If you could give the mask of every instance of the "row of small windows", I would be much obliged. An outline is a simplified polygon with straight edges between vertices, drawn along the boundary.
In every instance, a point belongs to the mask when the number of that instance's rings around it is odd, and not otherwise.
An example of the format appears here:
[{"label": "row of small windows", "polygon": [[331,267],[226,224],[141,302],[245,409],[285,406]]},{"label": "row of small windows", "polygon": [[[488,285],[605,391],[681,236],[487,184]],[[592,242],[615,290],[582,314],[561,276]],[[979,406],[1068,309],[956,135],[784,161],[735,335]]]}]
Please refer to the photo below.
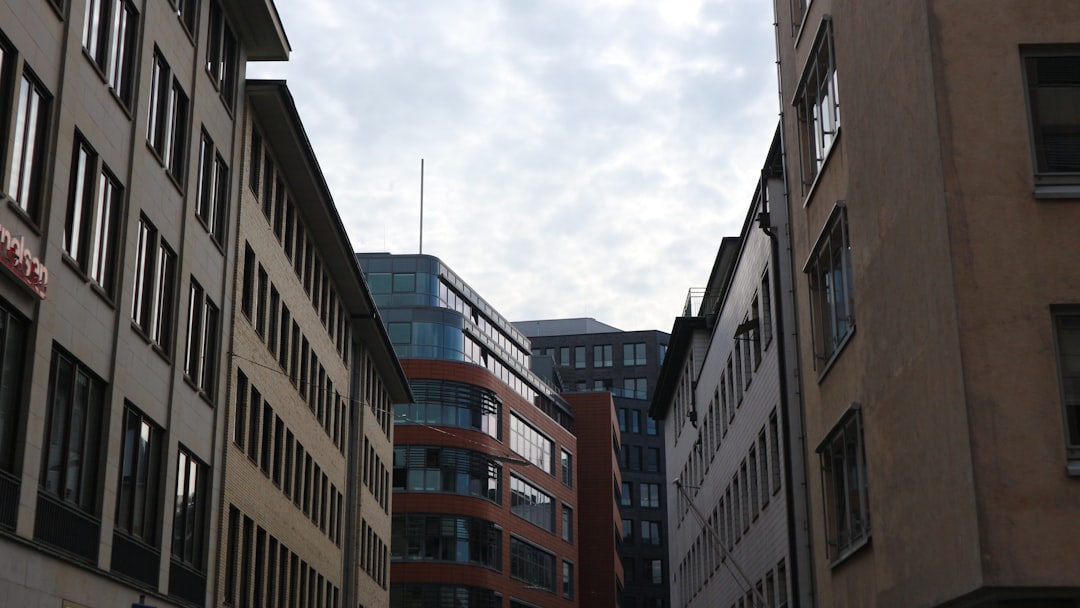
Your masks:
[{"label": "row of small windows", "polygon": [[366,519],[361,519],[361,528],[360,568],[383,589],[387,589],[389,581],[389,573],[390,553],[389,548],[383,540],[375,531],[375,529],[367,524]]},{"label": "row of small windows", "polygon": [[420,583],[395,583],[390,586],[390,608],[499,608],[503,606],[501,593],[488,589],[470,586],[446,584]]},{"label": "row of small windows", "polygon": [[301,328],[290,312],[262,264],[257,262],[251,246],[246,244],[241,289],[241,311],[252,324],[256,332],[266,343],[271,355],[275,357],[283,373],[288,376],[326,433],[340,450],[344,452],[346,399],[336,392],[333,383]]},{"label": "row of small windows", "polygon": [[335,346],[343,361],[347,362],[350,341],[347,311],[338,297],[316,248],[315,237],[304,225],[294,201],[268,149],[263,150],[262,137],[252,123],[250,150],[252,156],[249,166],[249,185],[257,201],[261,193],[262,210],[277,239],[281,243],[287,258],[292,262],[295,275],[301,281],[313,308]]},{"label": "row of small windows", "polygon": [[[767,267],[760,280],[760,290],[754,294],[749,309],[737,330],[733,341],[732,352],[728,357],[726,366],[714,391],[713,401],[710,405],[710,412],[718,403],[722,413],[719,417],[724,435],[727,431],[727,426],[734,421],[736,408],[741,407],[745,391],[749,388],[753,375],[762,362],[763,352],[767,351],[772,342],[773,328],[771,303],[770,276]],[[689,419],[695,423],[699,414],[694,408],[692,372],[694,366],[692,353],[683,369],[683,376],[675,396],[676,420]],[[675,425],[677,441],[685,427],[684,423]],[[713,433],[722,431],[713,424]]]},{"label": "row of small windows", "polygon": [[[729,547],[733,547],[769,502],[771,496],[779,492],[782,480],[777,412],[773,410],[766,426],[760,430],[756,441],[751,443],[746,457],[742,461],[714,512],[721,514],[720,536],[726,539]],[[708,444],[698,440],[680,476],[683,487],[700,488],[716,453]],[[680,517],[684,517],[690,507],[689,502],[680,494]],[[691,489],[691,495],[696,496],[698,489]]]},{"label": "row of small windows", "polygon": [[284,423],[242,370],[237,369],[237,390],[233,432],[233,442],[287,497],[292,499],[294,505],[310,518],[313,524],[337,545],[341,545],[343,534],[344,497],[312,456]]},{"label": "row of small windows", "polygon": [[[636,582],[651,585],[662,585],[664,582],[664,560],[653,558],[644,558],[639,561],[631,557],[623,557],[622,559],[624,570],[624,575],[626,583]],[[630,606],[636,602],[629,602]]]},{"label": "row of small windows", "polygon": [[555,502],[553,497],[527,481],[514,475],[510,475],[510,491],[511,513],[551,533],[555,533]]},{"label": "row of small windows", "polygon": [[[581,369],[587,367],[586,346],[575,346],[573,350],[573,359],[571,355],[571,347],[558,347],[558,358],[556,358],[556,348],[535,348],[531,350],[534,356],[547,356],[555,360],[556,364],[563,367],[573,367]],[[642,366],[647,364],[647,345],[643,343],[625,343],[623,347],[622,366]],[[593,367],[601,368],[613,366],[613,345],[594,345],[593,350]]]},{"label": "row of small windows", "polygon": [[512,535],[510,539],[510,576],[536,588],[555,592],[556,576],[556,556],[547,550]]},{"label": "row of small windows", "polygon": [[376,499],[384,511],[389,514],[390,475],[389,471],[366,436],[364,440],[363,484]]},{"label": "row of small windows", "polygon": [[484,433],[501,441],[502,401],[495,392],[483,387],[456,381],[431,379],[411,379],[409,385],[415,400],[412,404],[395,404],[395,423],[400,424],[414,423],[419,424],[430,424],[468,429]]},{"label": "row of small windows", "polygon": [[643,471],[651,473],[658,473],[663,471],[662,458],[660,449],[656,447],[645,447],[633,445],[623,445],[620,452],[621,460],[620,465],[623,470],[630,471]]},{"label": "row of small windows", "polygon": [[391,552],[393,559],[412,561],[438,561],[474,564],[502,571],[502,532],[499,526],[487,520],[463,516],[439,514],[408,513],[393,516]]},{"label": "row of small windows", "polygon": [[[699,537],[679,566],[682,606],[689,606],[698,596],[704,592],[712,576],[720,571],[722,561],[727,558],[717,553],[711,541],[711,537]],[[770,567],[757,581],[753,588],[745,588],[742,583],[738,584],[739,597],[730,604],[731,608],[754,608],[758,606],[764,606],[768,608],[786,608],[789,604],[786,560],[781,559],[774,568]]]},{"label": "row of small windows", "polygon": [[340,589],[329,576],[318,571],[304,559],[234,506],[230,504],[227,524],[226,563],[223,600],[226,605],[247,606],[264,606],[270,608],[339,608],[341,604]]},{"label": "row of small windows", "polygon": [[459,448],[428,446],[395,446],[394,454],[393,489],[414,492],[445,492],[488,499],[496,504],[502,504],[502,465],[480,452]]},{"label": "row of small windows", "polygon": [[364,397],[387,440],[391,439],[391,430],[393,423],[391,404],[389,394],[383,381],[377,370],[373,359],[369,356],[364,356],[363,361],[364,385]]},{"label": "row of small windows", "polygon": [[635,529],[635,520],[630,518],[622,518],[622,525],[623,532],[622,539],[623,544],[637,544],[658,546],[662,544],[661,535],[664,522],[651,520],[641,520],[636,522],[640,527],[639,531]]}]

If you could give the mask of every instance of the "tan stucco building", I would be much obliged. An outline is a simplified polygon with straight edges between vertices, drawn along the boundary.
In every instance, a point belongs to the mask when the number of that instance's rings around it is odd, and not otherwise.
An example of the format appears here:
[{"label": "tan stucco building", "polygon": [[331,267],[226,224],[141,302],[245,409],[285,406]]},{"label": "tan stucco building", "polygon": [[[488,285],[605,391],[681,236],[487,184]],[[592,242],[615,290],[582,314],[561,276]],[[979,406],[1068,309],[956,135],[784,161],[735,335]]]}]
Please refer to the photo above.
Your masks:
[{"label": "tan stucco building", "polygon": [[390,479],[392,436],[391,404],[409,400],[407,382],[394,354],[287,87],[281,81],[247,81],[237,255],[231,322],[227,445],[224,456],[218,604],[241,606],[387,606],[389,597]]},{"label": "tan stucco building", "polygon": [[1076,606],[1080,600],[1080,429],[1077,376],[1080,276],[1071,263],[1080,253],[1080,5],[1071,0],[941,0],[883,3],[836,0],[775,0],[780,88],[791,216],[798,316],[816,594],[821,606]]}]

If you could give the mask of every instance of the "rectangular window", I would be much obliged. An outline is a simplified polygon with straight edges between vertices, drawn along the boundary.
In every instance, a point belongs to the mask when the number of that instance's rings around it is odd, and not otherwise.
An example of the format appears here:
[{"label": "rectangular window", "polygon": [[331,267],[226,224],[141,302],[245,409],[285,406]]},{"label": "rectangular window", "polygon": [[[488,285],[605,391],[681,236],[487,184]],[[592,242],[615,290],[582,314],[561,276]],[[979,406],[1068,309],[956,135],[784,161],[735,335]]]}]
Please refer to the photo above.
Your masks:
[{"label": "rectangular window", "polygon": [[646,364],[646,343],[629,343],[623,345],[624,357],[623,366],[638,366]]},{"label": "rectangular window", "polygon": [[582,369],[586,367],[586,347],[582,346],[575,346],[574,349],[574,367],[577,369]]},{"label": "rectangular window", "polygon": [[574,595],[574,585],[573,581],[574,577],[573,570],[573,564],[564,560],[562,561],[562,589],[563,597],[569,599],[573,599]]},{"label": "rectangular window", "polygon": [[593,367],[597,368],[612,367],[613,363],[613,349],[612,345],[595,345],[593,348],[594,353],[593,358]]},{"label": "rectangular window", "polygon": [[249,186],[253,194],[258,198],[261,174],[260,170],[262,161],[262,138],[256,127],[252,124],[250,144],[250,151],[251,157],[249,161]]},{"label": "rectangular window", "polygon": [[161,237],[153,224],[143,214],[139,221],[135,259],[135,272],[132,305],[132,320],[142,331],[144,335],[159,346],[163,355],[170,356],[176,281],[177,255]]},{"label": "rectangular window", "polygon": [[1054,323],[1062,397],[1067,455],[1070,461],[1069,470],[1071,474],[1080,475],[1080,438],[1080,309],[1073,307],[1054,310]]},{"label": "rectangular window", "polygon": [[810,291],[813,338],[815,359],[827,362],[836,354],[854,329],[855,320],[851,254],[846,218],[846,205],[838,202],[814,247],[804,270],[808,277]]},{"label": "rectangular window", "polygon": [[818,447],[823,475],[823,486],[827,541],[827,555],[836,561],[859,546],[870,535],[870,517],[867,499],[867,479],[863,440],[861,409],[857,404],[852,406],[843,418]]},{"label": "rectangular window", "polygon": [[798,31],[803,23],[806,14],[807,6],[810,0],[791,0],[792,22],[792,32],[793,34]]},{"label": "rectangular window", "polygon": [[566,542],[573,543],[574,539],[573,526],[573,510],[568,505],[562,504],[562,519],[561,523],[562,527],[562,537]]},{"label": "rectangular window", "polygon": [[219,309],[209,298],[196,280],[192,278],[189,292],[187,337],[185,353],[185,374],[207,399],[213,401],[217,375],[217,361],[218,339],[220,334],[219,319]]},{"label": "rectangular window", "polygon": [[255,331],[261,336],[265,335],[267,298],[267,290],[269,282],[268,275],[262,264],[258,264],[256,291],[255,314]]},{"label": "rectangular window", "polygon": [[633,499],[632,482],[621,482],[620,503],[621,506],[633,506]]},{"label": "rectangular window", "polygon": [[[8,310],[0,300],[0,470],[15,472],[16,440],[19,426],[19,413],[21,406],[21,385],[26,359],[26,335],[27,323],[16,313]],[[15,524],[14,520],[5,523]]]},{"label": "rectangular window", "polygon": [[553,456],[554,442],[549,438],[541,433],[515,414],[511,414],[511,449],[525,458],[541,470],[550,474],[554,474],[554,463]]},{"label": "rectangular window", "polygon": [[45,139],[47,135],[50,99],[49,94],[24,67],[15,114],[14,139],[7,192],[21,209],[36,221],[42,197],[44,163],[47,145]]},{"label": "rectangular window", "polygon": [[1075,197],[1075,187],[1080,184],[1080,114],[1077,110],[1080,99],[1080,46],[1067,48],[1055,47],[1028,50],[1023,58],[1024,75],[1027,83],[1027,96],[1034,160],[1036,186],[1070,185],[1074,187],[1066,196]]},{"label": "rectangular window", "polygon": [[244,258],[241,291],[241,311],[250,321],[252,318],[254,294],[255,270],[255,256],[254,252],[249,244],[245,242],[245,253]]},{"label": "rectangular window", "polygon": [[762,348],[767,349],[772,340],[773,329],[771,299],[770,282],[767,268],[761,280],[761,290],[760,331]]},{"label": "rectangular window", "polygon": [[258,435],[260,428],[260,422],[262,406],[262,400],[260,391],[253,386],[251,388],[251,398],[249,404],[249,410],[248,427],[250,435],[247,445],[247,454],[251,461],[257,463],[259,442]]},{"label": "rectangular window", "polygon": [[660,508],[660,485],[656,483],[639,483],[640,499],[640,506],[646,508]]},{"label": "rectangular window", "polygon": [[522,581],[531,586],[550,591],[555,591],[555,556],[549,552],[515,537],[510,538],[510,573],[511,577]]},{"label": "rectangular window", "polygon": [[279,317],[280,303],[280,295],[276,287],[271,282],[267,323],[268,325],[267,345],[271,353],[276,355],[278,344]]},{"label": "rectangular window", "polygon": [[224,604],[231,605],[235,602],[236,570],[240,516],[239,510],[234,506],[230,504],[229,509],[227,535],[224,589]]},{"label": "rectangular window", "polygon": [[[758,443],[758,452],[760,455],[760,484],[761,504],[763,509],[768,504],[771,495],[770,488],[770,462],[765,430],[764,428],[759,432]],[[772,466],[777,467],[779,463],[773,461]]]},{"label": "rectangular window", "polygon": [[210,6],[209,27],[207,42],[207,70],[224,103],[231,110],[234,106],[238,67],[238,47],[235,35],[224,17],[221,7],[216,1],[212,1]]},{"label": "rectangular window", "polygon": [[98,469],[104,411],[105,383],[76,360],[62,351],[54,349],[52,355],[49,396],[41,479],[42,490],[90,514],[95,514],[98,488]]},{"label": "rectangular window", "polygon": [[660,456],[660,449],[653,447],[647,447],[645,451],[645,471],[655,473],[661,471]]},{"label": "rectangular window", "polygon": [[162,476],[160,468],[163,433],[162,429],[129,405],[124,412],[120,475],[117,500],[116,523],[117,528],[151,546],[158,547],[158,518],[160,513],[158,483]]},{"label": "rectangular window", "polygon": [[214,142],[204,129],[200,145],[196,202],[196,215],[218,245],[224,245],[226,220],[227,216],[229,181],[229,169],[221,155],[215,151]]},{"label": "rectangular window", "polygon": [[518,477],[511,475],[511,513],[528,521],[550,532],[555,532],[555,519],[554,502],[552,497],[535,486]]},{"label": "rectangular window", "polygon": [[770,458],[774,464],[771,470],[771,489],[774,494],[779,491],[781,484],[780,449],[779,440],[779,432],[777,414],[774,409],[769,418],[769,426]]},{"label": "rectangular window", "polygon": [[130,105],[133,80],[133,70],[138,24],[138,16],[135,8],[129,0],[88,0],[84,17],[83,38],[83,46],[87,53],[106,77],[109,85],[126,107]]},{"label": "rectangular window", "polygon": [[262,414],[262,423],[260,435],[260,453],[259,462],[263,473],[269,476],[271,467],[272,431],[275,415],[269,403],[264,400]]},{"label": "rectangular window", "polygon": [[561,450],[561,466],[562,482],[568,487],[573,487],[573,477],[574,473],[573,466],[573,456],[565,450]]},{"label": "rectangular window", "polygon": [[194,34],[198,10],[198,0],[175,0],[174,4],[176,9],[176,12],[181,22],[189,34]]},{"label": "rectangular window", "polygon": [[78,263],[80,270],[103,289],[108,295],[112,293],[118,246],[117,232],[122,211],[122,189],[114,175],[100,161],[97,154],[77,133],[76,138],[69,202],[65,220],[64,243],[65,253]]},{"label": "rectangular window", "polygon": [[155,47],[154,53],[150,96],[147,139],[168,171],[178,183],[183,183],[188,116],[188,97],[173,75],[159,48]]},{"label": "rectangular window", "polygon": [[245,430],[247,411],[248,387],[249,387],[247,375],[238,369],[237,372],[237,383],[234,420],[234,433],[233,440],[242,450],[245,446]]},{"label": "rectangular window", "polygon": [[640,523],[640,535],[641,543],[644,544],[661,545],[660,532],[660,522],[642,520]]},{"label": "rectangular window", "polygon": [[807,62],[793,103],[799,125],[799,142],[802,165],[802,180],[805,189],[813,184],[821,170],[839,131],[840,121],[836,68],[834,60],[831,19],[824,18]]},{"label": "rectangular window", "polygon": [[205,571],[204,560],[207,512],[209,505],[207,500],[208,486],[208,467],[198,460],[181,446],[178,450],[178,461],[172,548],[173,559],[201,571]]}]

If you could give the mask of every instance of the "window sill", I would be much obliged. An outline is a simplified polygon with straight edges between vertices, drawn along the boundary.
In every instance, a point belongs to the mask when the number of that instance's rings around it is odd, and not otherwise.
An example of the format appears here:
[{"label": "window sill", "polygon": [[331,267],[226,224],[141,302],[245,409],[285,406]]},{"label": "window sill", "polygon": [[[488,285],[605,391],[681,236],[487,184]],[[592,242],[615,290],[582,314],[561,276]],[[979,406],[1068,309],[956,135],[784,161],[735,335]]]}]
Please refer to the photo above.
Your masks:
[{"label": "window sill", "polygon": [[871,535],[869,532],[860,539],[840,552],[829,564],[830,571],[835,569],[851,559],[866,547],[870,545]]},{"label": "window sill", "polygon": [[[817,377],[817,383],[821,384],[824,379],[832,368],[852,338],[856,330],[854,323],[852,323],[852,328],[842,339],[835,349],[826,359]],[[815,353],[813,358],[817,359],[818,357]]]},{"label": "window sill", "polygon": [[30,231],[37,237],[41,237],[41,231],[39,226],[30,213],[19,204],[16,200],[5,193],[4,196],[7,200],[8,206],[23,222]]},{"label": "window sill", "polygon": [[1041,200],[1080,200],[1080,184],[1069,184],[1067,185],[1036,185],[1034,191],[1034,198]]},{"label": "window sill", "polygon": [[1076,478],[1080,478],[1080,460],[1076,459],[1072,459],[1068,461],[1066,467],[1066,471],[1068,476]]}]

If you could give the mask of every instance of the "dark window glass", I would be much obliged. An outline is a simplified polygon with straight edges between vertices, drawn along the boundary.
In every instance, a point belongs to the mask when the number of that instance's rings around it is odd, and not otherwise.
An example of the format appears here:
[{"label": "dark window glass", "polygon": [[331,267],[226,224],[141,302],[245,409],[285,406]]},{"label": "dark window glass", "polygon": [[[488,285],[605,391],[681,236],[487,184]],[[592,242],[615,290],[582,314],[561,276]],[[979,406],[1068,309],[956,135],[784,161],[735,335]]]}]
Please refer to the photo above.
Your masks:
[{"label": "dark window glass", "polygon": [[42,489],[88,513],[94,514],[98,485],[98,468],[103,418],[105,383],[71,356],[54,349],[52,356],[50,388],[41,481]]},{"label": "dark window glass", "polygon": [[196,459],[182,446],[178,452],[172,551],[173,559],[200,571],[205,571],[204,559],[208,503],[206,494],[208,490],[208,467]]}]

